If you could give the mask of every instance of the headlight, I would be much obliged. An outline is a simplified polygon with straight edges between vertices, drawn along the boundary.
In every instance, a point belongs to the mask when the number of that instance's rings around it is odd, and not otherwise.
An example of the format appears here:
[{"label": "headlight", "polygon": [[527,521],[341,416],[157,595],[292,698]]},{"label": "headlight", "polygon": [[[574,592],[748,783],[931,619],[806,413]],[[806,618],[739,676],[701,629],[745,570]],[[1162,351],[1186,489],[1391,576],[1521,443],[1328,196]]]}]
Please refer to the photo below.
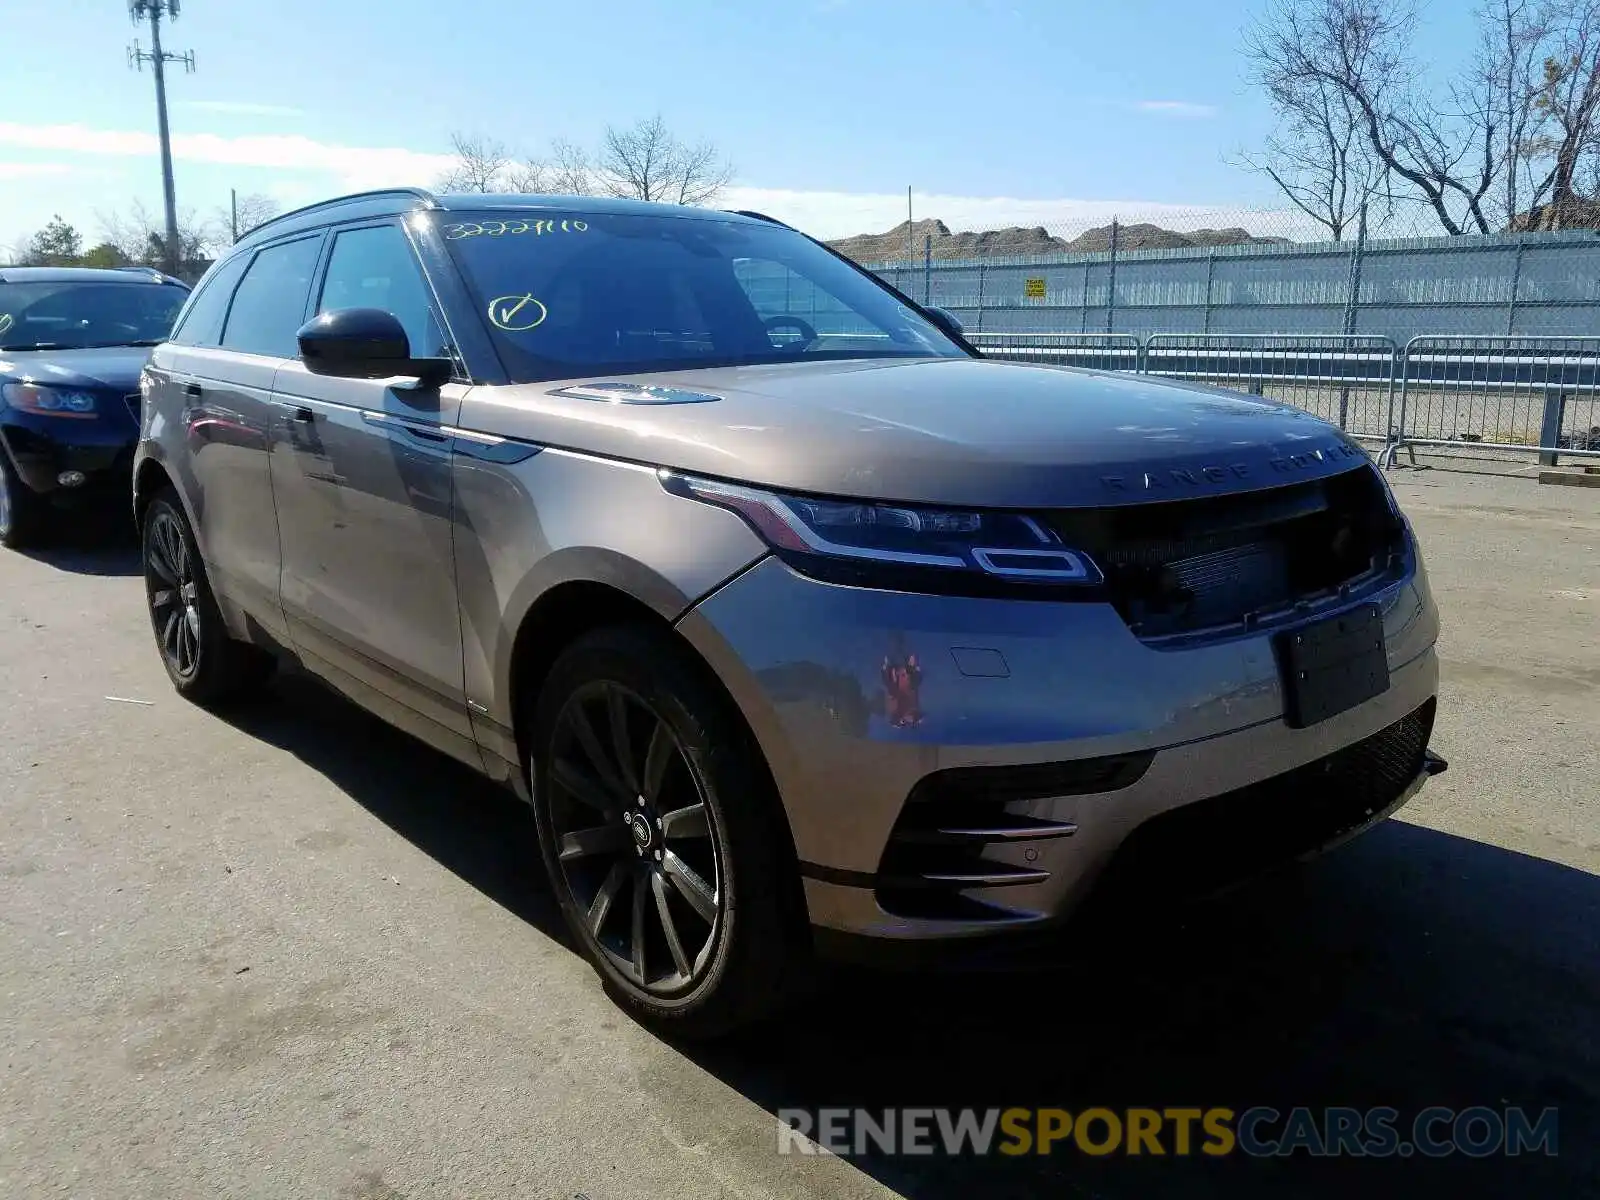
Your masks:
[{"label": "headlight", "polygon": [[29,383],[8,383],[0,386],[0,396],[11,406],[19,410],[40,415],[75,418],[91,418],[96,415],[97,406],[94,395],[82,391],[58,388]]},{"label": "headlight", "polygon": [[1038,598],[1055,597],[1062,588],[1079,595],[1103,583],[1100,571],[1086,553],[1061,545],[1055,535],[1031,517],[1013,513],[948,509],[791,495],[661,471],[661,484],[673,494],[724,507],[740,515],[784,560],[805,574],[838,582],[915,591],[952,591],[992,594],[1030,593]]}]

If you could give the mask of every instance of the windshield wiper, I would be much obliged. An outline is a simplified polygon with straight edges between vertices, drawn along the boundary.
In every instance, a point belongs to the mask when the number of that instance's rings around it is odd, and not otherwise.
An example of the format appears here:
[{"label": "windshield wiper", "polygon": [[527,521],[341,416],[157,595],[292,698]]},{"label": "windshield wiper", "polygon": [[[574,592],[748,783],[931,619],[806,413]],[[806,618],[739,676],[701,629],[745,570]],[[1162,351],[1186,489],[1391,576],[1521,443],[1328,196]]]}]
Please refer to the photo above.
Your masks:
[{"label": "windshield wiper", "polygon": [[36,343],[15,344],[0,346],[0,349],[13,351],[68,349],[80,348],[68,344],[55,342],[34,342]]}]

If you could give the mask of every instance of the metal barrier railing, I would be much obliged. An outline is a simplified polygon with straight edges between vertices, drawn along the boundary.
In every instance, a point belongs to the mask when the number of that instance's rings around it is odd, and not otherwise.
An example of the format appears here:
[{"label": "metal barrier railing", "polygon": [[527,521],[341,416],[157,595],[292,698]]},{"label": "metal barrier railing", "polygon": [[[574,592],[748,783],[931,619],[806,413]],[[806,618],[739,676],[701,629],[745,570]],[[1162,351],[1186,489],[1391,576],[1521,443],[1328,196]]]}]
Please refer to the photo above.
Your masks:
[{"label": "metal barrier railing", "polygon": [[1399,438],[1385,450],[1386,465],[1404,448],[1414,462],[1416,446],[1474,454],[1534,452],[1543,464],[1554,465],[1560,456],[1600,459],[1600,336],[1447,336],[1425,335],[1412,338],[1405,347],[1399,369]]},{"label": "metal barrier railing", "polygon": [[1100,370],[1137,372],[1142,369],[1143,347],[1138,336],[1131,334],[1077,333],[1010,333],[996,334],[969,332],[965,336],[987,357],[1010,361],[1064,365]]},{"label": "metal barrier railing", "polygon": [[1145,341],[1145,372],[1209,384],[1285,402],[1328,420],[1358,438],[1388,442],[1392,439],[1395,371],[1398,348],[1393,340],[1383,335],[1325,335],[1153,334]]},{"label": "metal barrier railing", "polygon": [[1358,439],[1384,443],[1380,461],[1389,467],[1402,449],[1415,461],[1417,447],[1466,457],[1497,458],[1534,453],[1542,464],[1555,464],[1561,456],[1600,459],[1600,336],[1418,336],[1402,347],[1383,335],[1153,334],[1142,341],[1132,334],[1052,333],[968,333],[987,358],[1146,373],[1207,384],[1288,403],[1328,420]]}]

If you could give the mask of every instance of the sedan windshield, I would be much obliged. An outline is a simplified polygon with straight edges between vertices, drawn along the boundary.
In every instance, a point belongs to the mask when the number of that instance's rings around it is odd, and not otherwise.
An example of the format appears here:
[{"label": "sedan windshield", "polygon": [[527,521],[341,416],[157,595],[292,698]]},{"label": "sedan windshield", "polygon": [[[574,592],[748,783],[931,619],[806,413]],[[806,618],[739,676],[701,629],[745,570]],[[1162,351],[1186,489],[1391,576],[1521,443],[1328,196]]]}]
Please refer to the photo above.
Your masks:
[{"label": "sedan windshield", "polygon": [[57,281],[0,283],[0,350],[16,350],[156,344],[167,337],[179,308],[189,292],[176,284],[157,284],[131,279],[126,283]]},{"label": "sedan windshield", "polygon": [[439,229],[474,292],[474,300],[515,383],[602,374],[822,359],[963,356],[965,352],[929,321],[863,274],[791,229],[762,223],[691,216],[502,210],[495,212],[447,214]]}]

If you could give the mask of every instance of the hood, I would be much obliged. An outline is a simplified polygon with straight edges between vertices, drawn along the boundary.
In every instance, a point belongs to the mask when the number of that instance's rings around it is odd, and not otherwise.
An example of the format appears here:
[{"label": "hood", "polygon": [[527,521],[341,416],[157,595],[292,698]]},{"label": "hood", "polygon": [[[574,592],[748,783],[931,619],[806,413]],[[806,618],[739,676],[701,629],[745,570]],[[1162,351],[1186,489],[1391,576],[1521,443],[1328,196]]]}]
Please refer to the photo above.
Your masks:
[{"label": "hood", "polygon": [[115,346],[77,349],[0,350],[0,376],[8,380],[85,389],[108,389],[126,393],[137,392],[141,370],[151,354],[151,347]]},{"label": "hood", "polygon": [[703,402],[618,403],[559,394],[580,385],[576,381],[472,389],[460,420],[469,429],[787,490],[854,497],[981,507],[1064,507],[1130,503],[1245,490],[1335,474],[1366,460],[1365,452],[1335,428],[1301,410],[1237,394],[1143,376],[967,359],[782,364],[593,378],[588,385],[612,381],[662,389],[663,401],[703,392]]}]

